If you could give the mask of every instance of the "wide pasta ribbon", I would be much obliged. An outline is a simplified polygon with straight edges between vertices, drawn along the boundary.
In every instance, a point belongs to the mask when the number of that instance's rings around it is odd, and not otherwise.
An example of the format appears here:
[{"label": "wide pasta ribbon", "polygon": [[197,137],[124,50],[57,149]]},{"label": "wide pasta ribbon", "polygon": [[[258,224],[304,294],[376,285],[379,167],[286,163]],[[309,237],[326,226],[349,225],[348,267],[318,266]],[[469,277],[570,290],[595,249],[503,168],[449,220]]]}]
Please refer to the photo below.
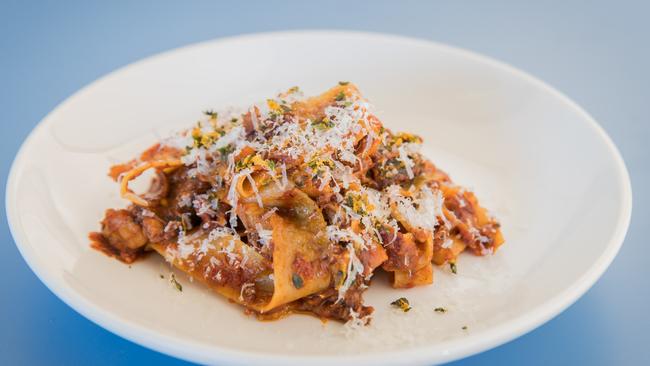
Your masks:
[{"label": "wide pasta ribbon", "polygon": [[[210,238],[209,232],[200,228],[183,239],[184,243],[178,244],[170,252],[170,244],[156,243],[149,245],[165,257],[176,267],[233,301],[247,306],[261,313],[265,313],[296,300],[321,291],[329,287],[331,280],[331,275],[323,259],[330,243],[324,234],[326,223],[316,203],[303,192],[296,188],[281,189],[273,182],[258,190],[264,208],[258,205],[256,195],[247,195],[238,203],[237,214],[248,230],[253,231],[263,228],[273,233],[267,248],[255,249],[250,241],[253,236],[249,236],[248,244],[232,235]],[[184,257],[177,254],[184,250],[190,254]]]}]

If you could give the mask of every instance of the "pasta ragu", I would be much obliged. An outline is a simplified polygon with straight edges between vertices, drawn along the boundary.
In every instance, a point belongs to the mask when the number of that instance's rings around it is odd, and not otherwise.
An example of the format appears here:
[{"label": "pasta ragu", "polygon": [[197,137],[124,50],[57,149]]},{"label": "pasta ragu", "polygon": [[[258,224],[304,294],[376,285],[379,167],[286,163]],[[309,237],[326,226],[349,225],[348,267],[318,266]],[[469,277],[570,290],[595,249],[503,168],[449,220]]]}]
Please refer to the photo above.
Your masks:
[{"label": "pasta ragu", "polygon": [[[305,98],[296,87],[242,113],[216,113],[209,110],[196,126],[164,140],[145,151],[137,159],[111,167],[109,175],[120,184],[121,196],[132,203],[125,209],[108,209],[101,223],[101,231],[90,235],[92,247],[130,264],[150,252],[156,252],[178,269],[262,318],[277,318],[292,312],[310,313],[322,318],[367,323],[374,308],[363,304],[362,293],[368,286],[375,271],[387,271],[395,288],[405,288],[433,283],[434,265],[455,265],[458,255],[467,249],[475,255],[493,254],[503,242],[498,223],[480,206],[474,194],[452,183],[448,176],[419,153],[421,138],[410,133],[394,133],[383,127],[353,84],[343,82],[317,97]],[[146,171],[154,172],[149,191],[137,195],[128,184]]]}]

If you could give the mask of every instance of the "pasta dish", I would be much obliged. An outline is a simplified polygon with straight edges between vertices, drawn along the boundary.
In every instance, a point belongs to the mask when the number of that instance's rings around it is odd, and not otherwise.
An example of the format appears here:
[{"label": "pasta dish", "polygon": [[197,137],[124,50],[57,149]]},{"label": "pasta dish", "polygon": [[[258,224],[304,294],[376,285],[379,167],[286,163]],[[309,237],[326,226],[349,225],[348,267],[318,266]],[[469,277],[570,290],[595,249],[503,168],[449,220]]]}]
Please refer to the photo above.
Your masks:
[{"label": "pasta dish", "polygon": [[[482,208],[472,192],[454,184],[445,173],[418,152],[423,139],[413,134],[389,131],[372,112],[368,103],[352,83],[342,82],[319,96],[305,98],[297,86],[245,111],[207,112],[195,126],[162,140],[131,161],[111,167],[108,175],[118,183],[121,196],[131,203],[124,209],[108,209],[101,223],[101,231],[90,234],[91,246],[126,263],[131,263],[154,251],[180,271],[263,319],[275,319],[294,312],[313,314],[321,318],[367,324],[374,308],[364,305],[362,295],[377,270],[388,272],[392,287],[405,288],[433,283],[434,266],[444,266],[455,274],[457,257],[465,250],[480,256],[494,253],[503,242],[499,223]],[[151,177],[149,188],[138,193],[133,184],[147,175]]]}]

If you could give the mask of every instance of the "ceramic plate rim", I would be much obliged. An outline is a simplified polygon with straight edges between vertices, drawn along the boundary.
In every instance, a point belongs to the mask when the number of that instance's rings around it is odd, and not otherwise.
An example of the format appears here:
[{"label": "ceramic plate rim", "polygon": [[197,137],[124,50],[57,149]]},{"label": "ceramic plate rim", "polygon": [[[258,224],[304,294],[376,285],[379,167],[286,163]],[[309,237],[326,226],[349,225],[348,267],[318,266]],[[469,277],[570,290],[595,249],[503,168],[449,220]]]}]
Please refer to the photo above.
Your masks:
[{"label": "ceramic plate rim", "polygon": [[382,364],[386,362],[385,353],[345,356],[310,356],[274,355],[258,352],[235,351],[217,346],[205,346],[195,342],[159,334],[145,327],[126,320],[98,307],[66,286],[58,286],[25,250],[27,239],[23,232],[19,231],[15,223],[18,207],[13,194],[16,187],[16,172],[24,163],[24,151],[38,131],[51,122],[51,116],[89,90],[91,86],[135,66],[193,48],[250,40],[256,38],[267,38],[318,35],[350,36],[389,40],[419,44],[423,46],[436,47],[479,63],[488,64],[532,84],[541,90],[552,95],[582,118],[601,138],[619,170],[618,180],[623,188],[618,220],[615,225],[614,233],[602,254],[581,277],[562,292],[540,304],[533,310],[516,318],[487,330],[478,335],[470,335],[464,339],[449,341],[446,350],[442,351],[425,346],[402,351],[389,351],[397,359],[414,363],[437,362],[447,362],[472,355],[500,345],[518,337],[538,327],[557,315],[580,298],[602,275],[614,259],[622,245],[630,222],[632,209],[632,192],[629,174],[619,151],[603,129],[587,112],[566,96],[540,80],[508,64],[471,51],[424,39],[372,32],[330,30],[297,30],[273,32],[254,33],[208,40],[161,52],[128,64],[100,77],[81,88],[59,104],[40,121],[23,142],[10,168],[5,193],[5,202],[8,225],[18,249],[30,268],[51,291],[73,309],[91,321],[115,334],[145,347],[176,357],[200,363],[224,362],[228,363],[277,365],[310,363],[323,365],[343,360],[359,365]]}]

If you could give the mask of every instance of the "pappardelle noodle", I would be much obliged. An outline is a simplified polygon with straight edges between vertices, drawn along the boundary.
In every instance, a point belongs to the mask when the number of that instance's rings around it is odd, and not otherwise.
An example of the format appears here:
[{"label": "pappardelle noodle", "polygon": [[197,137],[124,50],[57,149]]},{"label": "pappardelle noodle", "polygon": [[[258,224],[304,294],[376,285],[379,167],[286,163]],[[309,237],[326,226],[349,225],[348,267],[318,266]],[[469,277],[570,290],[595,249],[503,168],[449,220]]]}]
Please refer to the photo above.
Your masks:
[{"label": "pappardelle noodle", "polygon": [[[384,127],[354,84],[342,82],[319,96],[304,98],[297,86],[243,112],[207,112],[194,127],[163,140],[142,153],[138,158],[111,168],[109,174],[119,184],[121,196],[132,203],[125,209],[108,209],[101,223],[101,232],[90,234],[92,246],[129,264],[150,252],[158,253],[179,270],[264,319],[277,318],[293,312],[309,313],[322,318],[367,324],[374,309],[363,304],[362,294],[377,269],[388,272],[393,288],[406,288],[433,283],[434,265],[455,267],[458,255],[466,249],[479,256],[494,253],[504,241],[498,223],[479,204],[473,192],[453,184],[448,175],[418,153],[422,138],[409,133],[394,133]],[[145,172],[153,175],[148,191],[138,194],[130,184]]]}]

